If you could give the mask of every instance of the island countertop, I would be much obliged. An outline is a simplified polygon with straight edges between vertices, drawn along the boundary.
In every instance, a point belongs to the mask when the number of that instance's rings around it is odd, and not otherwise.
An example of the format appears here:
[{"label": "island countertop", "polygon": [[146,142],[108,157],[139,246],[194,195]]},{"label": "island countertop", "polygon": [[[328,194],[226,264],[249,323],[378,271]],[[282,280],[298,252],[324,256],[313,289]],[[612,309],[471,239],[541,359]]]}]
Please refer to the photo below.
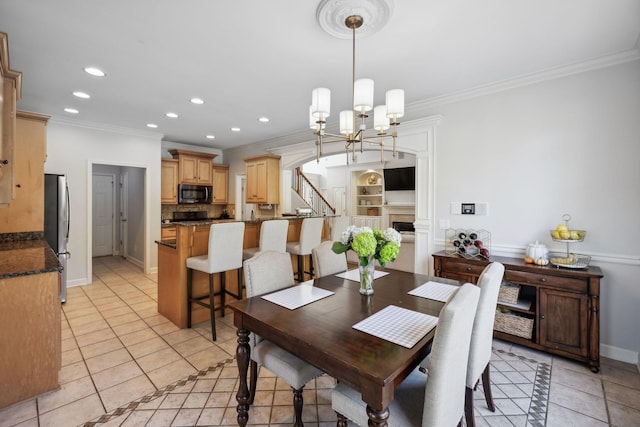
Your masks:
[{"label": "island countertop", "polygon": [[44,273],[54,271],[61,271],[62,267],[57,257],[46,241],[42,239],[35,239],[31,240],[26,240],[6,241],[0,243],[0,279],[9,278],[20,276]]}]

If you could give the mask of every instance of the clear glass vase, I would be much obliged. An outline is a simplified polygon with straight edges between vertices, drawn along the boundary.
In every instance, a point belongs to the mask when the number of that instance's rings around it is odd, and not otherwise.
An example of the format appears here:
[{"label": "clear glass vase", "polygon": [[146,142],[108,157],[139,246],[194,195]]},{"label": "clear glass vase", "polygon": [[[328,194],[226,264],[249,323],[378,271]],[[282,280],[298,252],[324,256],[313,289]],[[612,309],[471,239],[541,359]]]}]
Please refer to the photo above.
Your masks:
[{"label": "clear glass vase", "polygon": [[359,292],[364,295],[372,295],[374,292],[373,286],[375,267],[375,260],[373,256],[369,256],[367,265],[362,265],[362,260],[359,265],[360,281],[360,287]]}]

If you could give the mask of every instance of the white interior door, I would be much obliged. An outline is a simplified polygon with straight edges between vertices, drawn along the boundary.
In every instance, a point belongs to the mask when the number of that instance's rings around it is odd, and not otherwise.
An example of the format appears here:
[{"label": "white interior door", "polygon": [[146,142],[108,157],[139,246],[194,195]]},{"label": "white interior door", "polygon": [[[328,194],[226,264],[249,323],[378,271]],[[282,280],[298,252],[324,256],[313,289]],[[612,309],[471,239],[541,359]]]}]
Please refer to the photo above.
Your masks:
[{"label": "white interior door", "polygon": [[93,175],[92,192],[92,220],[93,224],[92,231],[92,254],[94,257],[101,256],[113,255],[114,211],[114,175]]}]

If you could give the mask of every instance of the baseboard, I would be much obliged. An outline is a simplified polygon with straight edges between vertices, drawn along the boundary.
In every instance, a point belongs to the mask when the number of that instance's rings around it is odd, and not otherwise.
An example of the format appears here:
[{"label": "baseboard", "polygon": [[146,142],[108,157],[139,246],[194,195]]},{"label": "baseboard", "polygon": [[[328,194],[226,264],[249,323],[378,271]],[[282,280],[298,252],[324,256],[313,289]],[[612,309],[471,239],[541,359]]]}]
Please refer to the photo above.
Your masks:
[{"label": "baseboard", "polygon": [[86,277],[85,278],[77,279],[71,281],[67,280],[67,288],[85,285],[91,283]]},{"label": "baseboard", "polygon": [[608,358],[623,362],[632,364],[638,366],[640,370],[640,353],[634,351],[612,346],[605,344],[600,344],[600,355]]},{"label": "baseboard", "polygon": [[144,271],[144,262],[133,257],[129,256],[128,255],[125,259],[135,265],[143,269]]}]

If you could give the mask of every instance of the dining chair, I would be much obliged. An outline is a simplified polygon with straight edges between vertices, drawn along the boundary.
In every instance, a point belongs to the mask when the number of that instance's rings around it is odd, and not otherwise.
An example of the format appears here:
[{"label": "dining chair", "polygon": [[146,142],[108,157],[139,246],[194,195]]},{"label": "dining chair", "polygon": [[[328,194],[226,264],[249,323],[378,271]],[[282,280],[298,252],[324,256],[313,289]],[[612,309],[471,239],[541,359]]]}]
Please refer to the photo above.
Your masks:
[{"label": "dining chair", "polygon": [[[394,399],[389,408],[389,417],[387,421],[389,427],[449,427],[461,425],[464,408],[464,392],[469,350],[474,319],[480,291],[475,285],[467,283],[463,285],[445,305],[440,312],[430,357],[428,376],[423,374],[416,368],[395,391]],[[343,383],[338,383],[332,393],[332,407],[338,415],[337,427],[346,427],[348,419],[363,427],[368,425],[369,420],[366,405],[362,400],[360,392],[353,389]]]},{"label": "dining chair", "polygon": [[[488,409],[492,412],[495,412],[490,383],[490,363],[492,351],[493,331],[495,313],[499,291],[503,278],[505,269],[504,265],[498,262],[492,262],[486,266],[479,277],[477,285],[480,289],[480,296],[473,326],[466,379],[465,400],[465,418],[467,427],[473,427],[475,423],[473,401],[473,392],[482,377],[483,390]],[[427,371],[427,362],[423,361],[420,366],[423,372]]]},{"label": "dining chair", "polygon": [[[302,222],[299,240],[300,241],[287,243],[286,249],[290,254],[297,255],[298,261],[297,265],[298,269],[298,282],[304,282],[304,257],[311,254],[312,249],[320,244],[325,217],[317,217],[313,218],[305,218]],[[311,260],[310,270],[307,273],[313,277],[313,265]]]},{"label": "dining chair", "polygon": [[286,252],[286,244],[289,221],[285,219],[280,220],[273,220],[263,221],[260,226],[260,232],[259,247],[247,248],[243,250],[243,260],[250,258],[258,252],[269,251]]},{"label": "dining chair", "polygon": [[[263,339],[252,332],[249,339],[250,353],[250,389],[249,404],[253,403],[256,391],[259,364],[289,384],[293,390],[294,426],[302,426],[303,388],[311,380],[322,375],[323,372],[269,341]],[[275,251],[258,252],[254,257],[243,261],[247,298],[272,292],[294,285],[293,271],[289,254]]]},{"label": "dining chair", "polygon": [[325,241],[318,246],[312,249],[312,260],[315,270],[315,277],[318,278],[334,274],[345,272],[347,269],[346,253],[336,254],[332,249],[333,241]]},{"label": "dining chair", "polygon": [[[240,270],[242,266],[242,246],[245,226],[244,222],[233,222],[229,223],[219,223],[211,224],[209,232],[208,249],[207,254],[186,258],[187,276],[187,327],[191,328],[192,316],[192,304],[197,304],[209,308],[212,331],[212,339],[216,342],[215,311],[221,311],[224,317],[225,303],[225,294],[230,293],[226,289],[226,271],[238,268],[238,288],[242,295],[242,275]],[[209,293],[205,295],[193,296],[193,270],[197,270],[208,274],[209,286]],[[216,273],[220,273],[220,292],[214,292],[214,281],[212,276]],[[220,306],[216,307],[213,300],[220,295]],[[202,301],[208,299],[208,302]]]}]

